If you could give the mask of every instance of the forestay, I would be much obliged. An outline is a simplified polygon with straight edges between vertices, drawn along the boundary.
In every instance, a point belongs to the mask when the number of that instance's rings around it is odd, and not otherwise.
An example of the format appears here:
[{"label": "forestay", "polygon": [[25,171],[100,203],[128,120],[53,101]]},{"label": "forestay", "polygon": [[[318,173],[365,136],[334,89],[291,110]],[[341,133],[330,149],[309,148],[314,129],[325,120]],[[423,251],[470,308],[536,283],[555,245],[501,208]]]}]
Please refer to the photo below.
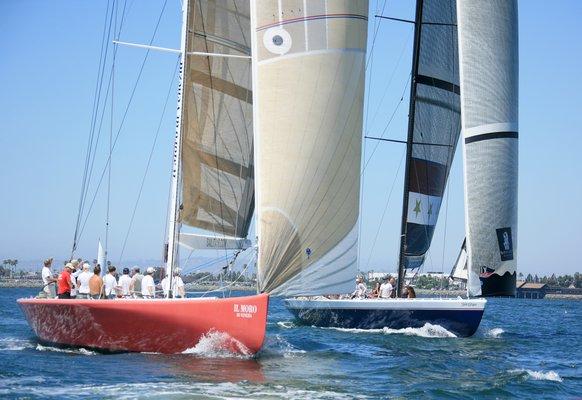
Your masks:
[{"label": "forestay", "polygon": [[518,41],[517,0],[460,0],[458,6],[461,87],[462,93],[462,124],[464,140],[466,225],[468,264],[468,291],[470,296],[515,296],[517,245],[518,123]]},{"label": "forestay", "polygon": [[357,228],[359,201],[363,102],[368,2],[360,0],[283,0],[277,1],[257,0],[251,2],[253,21],[254,92],[256,133],[258,232],[259,241],[258,260],[259,290],[286,296],[337,293],[351,291],[357,270]]},{"label": "forestay", "polygon": [[421,266],[430,247],[433,235],[460,131],[460,97],[457,48],[456,0],[418,0],[416,19],[418,23],[415,44],[415,57],[416,63],[413,67],[413,84],[411,90],[411,110],[409,120],[408,153],[406,179],[404,183],[403,230],[403,243],[401,263],[404,268],[417,268]]},{"label": "forestay", "polygon": [[[234,237],[243,238],[247,235],[254,208],[254,185],[253,162],[251,71],[250,52],[250,27],[249,2],[245,0],[211,0],[205,1],[191,0],[188,5],[186,55],[184,65],[185,81],[182,144],[181,148],[182,192],[180,222],[186,225]],[[198,53],[208,53],[234,55],[239,57],[206,56]]]}]

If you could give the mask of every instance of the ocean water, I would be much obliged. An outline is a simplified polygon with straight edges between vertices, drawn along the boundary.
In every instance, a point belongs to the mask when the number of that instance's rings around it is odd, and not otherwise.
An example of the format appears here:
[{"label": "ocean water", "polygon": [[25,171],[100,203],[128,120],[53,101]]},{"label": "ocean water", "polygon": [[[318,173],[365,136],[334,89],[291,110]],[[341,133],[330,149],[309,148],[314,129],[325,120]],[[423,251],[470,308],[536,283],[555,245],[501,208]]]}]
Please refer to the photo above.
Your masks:
[{"label": "ocean water", "polygon": [[221,335],[209,336],[187,354],[169,356],[156,354],[101,354],[85,349],[62,349],[38,343],[15,302],[16,298],[34,295],[37,289],[4,289],[0,290],[0,398],[34,399],[38,398],[171,399],[287,399],[480,398],[498,398],[549,399],[582,398],[582,301],[495,299],[489,300],[481,327],[473,338],[457,338],[440,326],[427,326],[416,329],[362,331],[297,326],[279,299],[271,299],[267,335],[263,351],[254,357],[235,356],[220,350]]}]

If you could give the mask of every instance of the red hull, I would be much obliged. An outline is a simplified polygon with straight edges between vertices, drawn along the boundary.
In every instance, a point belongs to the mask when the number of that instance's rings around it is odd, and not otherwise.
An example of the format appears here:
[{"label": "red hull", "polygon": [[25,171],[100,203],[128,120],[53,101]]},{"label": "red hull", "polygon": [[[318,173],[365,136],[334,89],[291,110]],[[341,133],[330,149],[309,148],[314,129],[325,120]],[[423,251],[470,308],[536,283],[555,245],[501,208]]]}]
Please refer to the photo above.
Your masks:
[{"label": "red hull", "polygon": [[249,354],[253,354],[260,350],[265,336],[268,301],[268,295],[260,294],[252,296],[227,298],[171,299],[141,300],[133,299],[97,300],[21,299],[17,301],[33,330],[40,339],[47,342],[113,351],[180,353],[195,347],[203,336],[211,332],[222,332],[229,335],[224,345],[229,350]]}]

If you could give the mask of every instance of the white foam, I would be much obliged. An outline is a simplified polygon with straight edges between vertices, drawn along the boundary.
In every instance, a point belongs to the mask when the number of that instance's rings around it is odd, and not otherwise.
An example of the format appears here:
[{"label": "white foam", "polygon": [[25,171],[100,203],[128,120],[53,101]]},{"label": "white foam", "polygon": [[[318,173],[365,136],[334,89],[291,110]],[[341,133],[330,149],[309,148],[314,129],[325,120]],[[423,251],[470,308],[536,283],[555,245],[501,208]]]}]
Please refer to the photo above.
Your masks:
[{"label": "white foam", "polygon": [[439,325],[433,325],[427,322],[423,327],[417,328],[408,328],[398,329],[384,328],[383,331],[386,334],[401,334],[409,336],[417,336],[427,338],[453,338],[458,337],[454,334],[443,327]]},{"label": "white foam", "polygon": [[375,334],[379,333],[388,334],[400,334],[410,336],[417,336],[427,338],[454,338],[458,336],[439,325],[434,325],[426,322],[423,327],[417,328],[411,328],[413,327],[398,329],[394,329],[386,327],[381,329],[366,329],[344,328],[325,328],[327,329],[331,329],[343,332]]},{"label": "white foam", "polygon": [[492,338],[499,338],[505,331],[501,328],[493,328],[486,332],[485,336]]},{"label": "white foam", "polygon": [[249,358],[252,356],[252,352],[241,342],[224,332],[212,331],[206,333],[195,346],[184,351],[183,354],[193,354],[205,357],[214,358],[240,357],[245,358]]},{"label": "white foam", "polygon": [[33,348],[33,343],[29,342],[31,341],[15,338],[2,338],[0,341],[0,351],[20,351],[29,348]]},{"label": "white foam", "polygon": [[295,323],[294,323],[291,321],[281,321],[277,322],[277,325],[282,328],[286,329],[290,329],[296,327]]},{"label": "white foam", "polygon": [[39,344],[37,344],[36,349],[38,351],[45,351],[63,353],[83,355],[97,355],[97,353],[83,348],[60,348],[48,346],[44,346]]},{"label": "white foam", "polygon": [[[99,398],[133,399],[186,398],[238,399],[249,398],[264,398],[285,400],[298,398],[315,400],[324,399],[331,399],[346,400],[355,398],[352,393],[344,393],[331,390],[314,390],[295,388],[278,384],[265,386],[261,385],[257,386],[242,382],[236,383],[198,382],[194,383],[174,382],[146,382],[142,383],[131,383],[100,385],[81,385],[77,384],[52,387],[42,386],[36,386],[26,387],[26,397],[35,396],[41,397],[46,396],[66,398],[73,393],[77,396]],[[17,392],[12,387],[7,394],[13,394]],[[21,387],[19,393],[24,394]]]},{"label": "white foam", "polygon": [[510,370],[509,373],[525,374],[529,378],[536,380],[544,380],[556,382],[563,382],[563,379],[559,375],[559,374],[553,371],[543,372],[545,371],[537,371],[526,369],[517,369],[515,370]]},{"label": "white foam", "polygon": [[306,351],[295,347],[282,336],[276,334],[267,336],[263,350],[264,353],[268,353],[270,352],[281,355],[285,358],[292,358],[297,356],[297,354],[302,354],[306,353]]}]

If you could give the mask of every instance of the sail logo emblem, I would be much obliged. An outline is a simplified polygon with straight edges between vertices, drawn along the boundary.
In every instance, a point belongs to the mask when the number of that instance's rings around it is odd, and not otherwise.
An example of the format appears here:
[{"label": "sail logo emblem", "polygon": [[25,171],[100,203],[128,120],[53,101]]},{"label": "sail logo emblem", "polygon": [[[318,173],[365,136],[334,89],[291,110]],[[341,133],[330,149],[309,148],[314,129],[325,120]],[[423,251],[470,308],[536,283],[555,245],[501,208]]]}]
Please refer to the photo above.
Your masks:
[{"label": "sail logo emblem", "polygon": [[242,304],[234,304],[233,306],[233,310],[236,317],[240,318],[244,318],[248,319],[253,317],[253,314],[256,314],[258,309],[256,305]]},{"label": "sail logo emblem", "polygon": [[508,228],[502,228],[496,229],[501,261],[506,261],[513,260],[514,257],[513,252],[513,245],[512,241],[511,228],[507,227]]}]

